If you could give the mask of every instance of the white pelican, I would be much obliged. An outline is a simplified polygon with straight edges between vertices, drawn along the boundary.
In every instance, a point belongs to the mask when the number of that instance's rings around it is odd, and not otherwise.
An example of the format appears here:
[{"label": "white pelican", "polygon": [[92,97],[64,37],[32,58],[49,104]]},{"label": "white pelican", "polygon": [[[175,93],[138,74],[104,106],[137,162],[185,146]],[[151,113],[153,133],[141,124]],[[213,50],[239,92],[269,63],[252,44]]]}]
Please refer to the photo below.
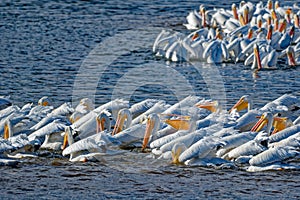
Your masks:
[{"label": "white pelican", "polygon": [[54,120],[53,122],[49,123],[41,128],[32,133],[28,136],[29,141],[32,141],[38,139],[41,141],[44,141],[40,148],[42,149],[53,150],[60,150],[63,142],[63,136],[61,136],[61,134],[65,129],[66,125],[59,120]]},{"label": "white pelican", "polygon": [[289,46],[286,50],[287,60],[287,64],[290,66],[295,66],[300,65],[300,59],[299,55],[298,57],[294,56],[296,55],[293,47]]},{"label": "white pelican", "polygon": [[179,163],[184,163],[184,162],[193,158],[197,158],[214,157],[217,150],[220,146],[224,145],[222,142],[215,138],[209,137],[204,137],[204,138],[198,141],[192,145],[180,154],[177,160],[178,160]]},{"label": "white pelican", "polygon": [[176,32],[177,33],[172,33],[168,31],[164,30],[162,30],[160,34],[157,37],[153,45],[153,53],[157,54],[155,55],[161,57],[165,56],[166,52],[175,42],[184,37],[183,34]]},{"label": "white pelican", "polygon": [[264,166],[272,164],[277,162],[281,162],[287,159],[293,158],[298,155],[299,155],[299,152],[293,147],[286,146],[284,147],[279,146],[279,147],[270,148],[255,156],[249,160],[249,164],[255,166]]},{"label": "white pelican", "polygon": [[176,138],[175,138],[167,143],[164,144],[160,146],[159,151],[162,153],[166,153],[164,152],[171,151],[174,147],[174,145],[179,144],[184,144],[184,145],[186,148],[190,146],[201,139],[209,133],[209,131],[207,127],[206,129],[202,129],[190,132],[185,135],[180,136]]},{"label": "white pelican", "polygon": [[103,131],[90,136],[86,138],[80,140],[74,143],[74,141],[72,137],[72,131],[71,127],[66,127],[65,134],[68,136],[69,140],[69,146],[63,150],[62,155],[64,156],[71,155],[69,161],[74,162],[99,161],[103,155],[113,155],[118,154],[123,152],[110,150],[106,147],[111,144],[112,140],[110,136],[110,132],[106,131]]},{"label": "white pelican", "polygon": [[[272,112],[273,114],[280,113],[282,117],[289,116],[291,115],[298,110],[300,102],[296,96],[289,94],[284,94],[278,98],[268,103],[257,111],[261,113],[260,115],[264,112]],[[233,111],[235,109],[239,112],[244,109],[248,108],[248,112],[253,109],[253,101],[249,95],[245,95],[247,96],[242,96],[238,102],[229,110],[229,112]]]},{"label": "white pelican", "polygon": [[279,141],[289,137],[290,136],[291,136],[299,132],[300,132],[300,125],[298,124],[299,125],[294,125],[287,128],[284,128],[286,129],[280,131],[275,134],[273,134],[268,138],[268,142],[270,143],[279,142]]},{"label": "white pelican", "polygon": [[[84,124],[87,123],[91,123],[95,125],[92,127],[96,127],[96,119],[97,115],[106,110],[110,113],[111,113],[113,119],[116,119],[119,111],[120,110],[124,108],[129,108],[129,102],[121,99],[115,99],[100,106],[96,108],[92,111],[82,117],[74,123],[72,124],[72,128],[74,129],[78,128]],[[93,121],[90,121],[91,120]]]},{"label": "white pelican", "polygon": [[[114,135],[121,131],[130,127],[131,126],[132,118],[131,111],[130,113],[129,109],[125,108],[126,109],[122,109],[119,111],[116,123],[112,132],[112,135]],[[124,125],[125,123],[125,127],[123,127]]]},{"label": "white pelican", "polygon": [[[99,131],[103,131],[106,130],[110,132],[111,128],[111,121],[106,111],[104,111],[99,114],[96,117],[92,118],[85,123],[79,127],[74,129],[72,124],[70,128],[73,131],[69,131],[67,135],[65,130],[63,144],[60,148],[64,150],[67,146],[69,144],[70,144],[69,140],[71,139],[71,143],[72,141],[73,143],[74,139],[81,139],[86,138],[99,132]],[[71,138],[70,138],[69,134],[73,134]]]},{"label": "white pelican", "polygon": [[207,62],[208,63],[222,63],[223,61],[227,61],[229,58],[229,54],[227,48],[225,44],[222,40],[218,39],[222,36],[219,35],[222,33],[217,33],[217,39],[214,40],[206,47],[204,52],[203,53],[203,57]]},{"label": "white pelican", "polygon": [[43,96],[45,97],[40,98],[38,102],[38,105],[43,106],[49,106],[51,101],[50,100],[48,96]]},{"label": "white pelican", "polygon": [[186,17],[187,23],[188,24],[183,24],[186,28],[190,30],[194,30],[198,29],[202,27],[203,28],[207,27],[208,21],[207,23],[206,16],[206,12],[205,8],[201,5],[199,9],[200,16],[197,11],[193,10],[195,11],[190,12],[188,16]]},{"label": "white pelican", "polygon": [[140,143],[137,145],[141,145],[143,151],[144,150],[146,149],[151,135],[155,134],[160,127],[160,120],[157,114],[153,113],[146,118],[145,124],[138,124],[129,128],[124,130],[121,132],[113,136],[113,138],[117,140],[119,142],[119,146],[123,147],[127,147],[129,145],[134,143],[134,147],[136,147],[136,142]]}]

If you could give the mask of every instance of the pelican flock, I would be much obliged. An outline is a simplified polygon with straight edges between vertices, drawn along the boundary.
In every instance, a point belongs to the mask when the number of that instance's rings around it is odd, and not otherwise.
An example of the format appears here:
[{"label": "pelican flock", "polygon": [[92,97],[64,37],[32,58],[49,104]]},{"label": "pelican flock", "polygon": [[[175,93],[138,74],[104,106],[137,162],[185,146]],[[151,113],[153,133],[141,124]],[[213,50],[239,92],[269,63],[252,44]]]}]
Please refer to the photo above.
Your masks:
[{"label": "pelican flock", "polygon": [[[153,99],[147,99],[133,104],[123,99],[115,99],[98,106],[94,105],[92,100],[88,98],[81,99],[78,105],[74,107],[69,103],[65,103],[57,107],[52,106],[51,98],[43,97],[36,103],[29,103],[20,107],[14,104],[8,98],[0,97],[0,165],[16,165],[28,157],[35,158],[46,155],[51,155],[74,162],[101,161],[104,156],[126,156],[129,151],[135,149],[137,153],[145,154],[145,158],[153,160],[158,159],[170,164],[179,165],[209,167],[220,169],[237,169],[253,172],[269,170],[300,169],[300,98],[291,94],[285,94],[259,108],[254,106],[254,99],[249,95],[244,95],[228,110],[222,109],[223,105],[212,99],[206,99],[196,96],[188,96],[172,105],[163,100]],[[241,62],[255,70],[278,68],[278,61],[292,67],[300,64],[300,48],[298,44],[300,40],[299,8],[295,5],[291,7],[283,6],[277,1],[274,3],[270,0],[265,5],[261,2],[257,4],[242,1],[239,5],[233,4],[231,10],[219,9],[208,10],[201,5],[199,11],[193,11],[188,14],[184,26],[188,29],[194,31],[186,35],[182,33],[163,30],[157,37],[153,46],[153,51],[156,55],[172,61],[190,61],[197,60],[209,63],[236,62]]]},{"label": "pelican flock", "polygon": [[41,98],[36,106],[32,103],[25,105],[21,108],[11,103],[5,104],[0,111],[0,126],[1,134],[0,141],[1,165],[16,165],[21,162],[23,158],[35,158],[43,155],[47,151],[63,158],[68,158],[70,162],[100,161],[103,156],[125,156],[128,150],[137,149],[139,153],[146,153],[148,159],[157,159],[164,160],[169,163],[192,166],[238,169],[253,171],[293,169],[299,169],[300,129],[299,117],[300,101],[296,96],[285,94],[259,108],[253,108],[253,101],[250,96],[244,94],[230,110],[222,110],[222,106],[216,101],[204,99],[196,96],[188,96],[172,106],[163,100],[149,99],[131,105],[128,101],[121,99],[116,99],[101,105],[95,108],[91,100],[84,98],[74,109],[68,102],[54,108],[46,97]]},{"label": "pelican flock", "polygon": [[190,12],[186,18],[186,23],[182,24],[192,33],[184,34],[169,30],[163,30],[157,37],[153,45],[153,52],[159,57],[163,57],[171,61],[201,61],[216,64],[226,62],[242,63],[246,66],[250,66],[255,70],[280,68],[278,63],[284,63],[289,67],[294,67],[300,64],[299,47],[300,35],[299,18],[300,12],[299,7],[295,4],[292,6],[284,6],[278,1],[274,2],[270,0],[265,3],[261,2],[254,4],[250,2],[241,1],[239,5],[233,4],[231,9],[227,10],[223,8],[207,10],[203,5],[200,5],[199,11],[195,10]]}]

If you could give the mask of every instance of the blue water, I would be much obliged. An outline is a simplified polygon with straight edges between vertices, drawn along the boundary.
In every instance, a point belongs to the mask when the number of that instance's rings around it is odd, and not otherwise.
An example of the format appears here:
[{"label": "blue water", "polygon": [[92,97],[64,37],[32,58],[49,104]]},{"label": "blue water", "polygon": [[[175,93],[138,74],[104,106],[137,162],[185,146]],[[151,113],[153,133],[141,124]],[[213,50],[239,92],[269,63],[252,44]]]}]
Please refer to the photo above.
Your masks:
[{"label": "blue water", "polygon": [[[225,64],[213,66],[203,63],[170,63],[153,55],[151,49],[156,36],[163,28],[188,33],[182,25],[188,12],[199,7],[201,1],[188,1],[178,2],[174,0],[162,1],[53,1],[5,1],[0,1],[0,74],[0,96],[9,96],[14,103],[21,106],[28,102],[36,102],[42,96],[50,96],[53,105],[57,106],[67,101],[75,104],[81,98],[90,96],[97,106],[121,95],[133,103],[148,98],[158,98],[174,103],[188,94],[195,94],[202,97],[222,100],[224,107],[230,107],[241,95],[250,94],[254,101],[254,106],[259,107],[285,93],[292,93],[300,98],[300,68],[266,71],[253,74],[251,70],[241,64]],[[277,172],[251,173],[233,170],[221,170],[175,166],[165,163],[148,159],[146,154],[129,153],[124,157],[104,158],[102,163],[71,164],[64,159],[50,157],[24,161],[18,168],[1,168],[1,198],[68,198],[140,198],[223,198],[232,199],[275,198],[299,198],[299,173],[287,171]],[[216,6],[229,8],[234,1],[219,2],[213,0],[202,2],[208,9]]]}]

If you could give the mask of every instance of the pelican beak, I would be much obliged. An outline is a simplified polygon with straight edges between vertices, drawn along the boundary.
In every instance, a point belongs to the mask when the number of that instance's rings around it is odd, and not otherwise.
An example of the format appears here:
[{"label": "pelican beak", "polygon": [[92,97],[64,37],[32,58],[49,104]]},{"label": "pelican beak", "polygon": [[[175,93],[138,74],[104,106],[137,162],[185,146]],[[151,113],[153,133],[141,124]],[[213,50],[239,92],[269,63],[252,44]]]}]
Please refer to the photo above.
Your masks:
[{"label": "pelican beak", "polygon": [[272,17],[270,15],[267,19],[267,25],[271,25],[272,23]]},{"label": "pelican beak", "polygon": [[289,35],[292,37],[294,35],[295,31],[295,27],[293,25],[289,33]]},{"label": "pelican beak", "polygon": [[5,123],[4,128],[4,132],[3,137],[4,139],[8,139],[9,137],[9,127],[7,123]]},{"label": "pelican beak", "polygon": [[196,32],[191,39],[192,41],[196,40],[199,36],[198,32],[197,34]]},{"label": "pelican beak", "polygon": [[146,128],[144,137],[142,147],[142,151],[144,151],[147,146],[148,143],[152,132],[154,128],[154,120],[153,120],[150,118],[148,118],[146,124]]},{"label": "pelican beak", "polygon": [[274,117],[273,125],[274,129],[272,133],[270,134],[274,134],[282,130],[283,130],[288,127],[288,118],[286,117]]},{"label": "pelican beak", "polygon": [[275,19],[274,22],[274,31],[277,31],[278,29],[278,19]]},{"label": "pelican beak", "polygon": [[212,112],[216,112],[218,109],[218,101],[214,101],[210,102],[207,102],[196,104],[197,107],[200,108],[206,109]]},{"label": "pelican beak", "polygon": [[97,116],[96,121],[97,125],[96,126],[96,133],[98,133],[104,131],[104,129],[105,119],[103,118],[104,119],[99,119]]},{"label": "pelican beak", "polygon": [[297,27],[295,28],[299,28],[299,16],[296,14],[294,14],[294,25]]},{"label": "pelican beak", "polygon": [[246,25],[244,17],[240,14],[239,15],[239,21],[241,25],[242,26]]},{"label": "pelican beak", "polygon": [[233,16],[236,20],[238,20],[238,16],[236,6],[236,4],[232,4],[232,8]]},{"label": "pelican beak", "polygon": [[271,40],[272,36],[272,30],[273,32],[272,28],[273,29],[271,25],[270,25],[268,29],[267,36],[267,40]]},{"label": "pelican beak", "polygon": [[244,20],[245,24],[248,24],[249,22],[249,10],[247,6],[244,10]]},{"label": "pelican beak", "polygon": [[275,11],[273,9],[271,12],[271,16],[273,19],[274,20],[278,19]]},{"label": "pelican beak", "polygon": [[251,39],[253,36],[253,29],[251,27],[248,32],[248,39]]},{"label": "pelican beak", "polygon": [[202,20],[202,27],[205,28],[206,26],[206,10],[204,6],[201,10]]},{"label": "pelican beak", "polygon": [[259,132],[268,122],[268,120],[265,115],[262,115],[257,123],[252,127],[251,131],[254,132]]},{"label": "pelican beak", "polygon": [[261,60],[259,50],[257,45],[255,45],[254,48],[254,54],[256,58],[257,63],[258,67],[257,65],[257,70],[261,70],[262,68]]},{"label": "pelican beak", "polygon": [[68,135],[66,131],[65,133],[63,142],[63,146],[62,144],[61,149],[63,150],[67,147],[68,143]]},{"label": "pelican beak", "polygon": [[289,63],[289,65],[294,66],[296,66],[296,62],[294,57],[293,52],[289,51],[288,50],[287,55]]},{"label": "pelican beak", "polygon": [[171,126],[177,130],[189,130],[190,128],[190,121],[187,119],[166,119],[164,122]]},{"label": "pelican beak", "polygon": [[286,28],[287,24],[287,21],[284,19],[281,23],[279,27],[279,32],[283,32]]},{"label": "pelican beak", "polygon": [[124,124],[125,118],[125,116],[119,115],[118,116],[116,123],[112,132],[112,135],[114,135],[122,131],[122,128]]},{"label": "pelican beak", "polygon": [[261,28],[262,26],[262,20],[260,18],[257,23],[258,24],[258,28]]},{"label": "pelican beak", "polygon": [[248,101],[244,99],[246,98],[242,97],[229,111],[230,114],[235,108],[238,112],[240,111],[248,108]]}]

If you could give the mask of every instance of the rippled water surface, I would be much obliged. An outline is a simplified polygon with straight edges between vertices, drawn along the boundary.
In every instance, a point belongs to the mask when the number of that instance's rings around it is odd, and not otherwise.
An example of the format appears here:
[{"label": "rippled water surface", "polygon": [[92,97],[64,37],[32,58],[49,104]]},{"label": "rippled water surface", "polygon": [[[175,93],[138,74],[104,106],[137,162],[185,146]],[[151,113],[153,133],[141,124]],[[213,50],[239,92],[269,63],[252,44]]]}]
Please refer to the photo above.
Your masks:
[{"label": "rippled water surface", "polygon": [[[300,78],[299,74],[300,68],[268,71],[262,71],[256,74],[241,64],[223,64],[215,67],[202,63],[170,63],[154,57],[151,51],[151,46],[157,35],[163,28],[186,32],[182,24],[190,10],[197,9],[201,1],[188,1],[178,2],[174,0],[164,1],[39,1],[5,1],[0,1],[0,49],[1,95],[10,97],[12,101],[21,106],[28,102],[35,102],[44,95],[51,97],[53,105],[57,106],[67,101],[76,103],[79,98],[90,96],[98,106],[116,97],[123,97],[134,103],[149,97],[164,99],[173,104],[188,94],[195,94],[202,97],[223,100],[224,106],[230,106],[242,95],[249,94],[253,97],[255,106],[261,106],[285,93],[291,93],[299,97]],[[16,168],[1,167],[1,198],[39,197],[44,198],[123,198],[159,198],[163,196],[171,198],[227,198],[232,199],[275,198],[299,198],[299,173],[294,171],[251,173],[234,170],[219,170],[203,168],[192,168],[171,165],[163,161],[158,161],[148,158],[148,154],[129,152],[124,156],[105,157],[98,163],[71,164],[65,159],[50,156],[32,160],[27,159]],[[230,7],[233,1],[227,1],[217,6],[221,2],[212,0],[204,3],[208,8],[215,6]]]}]

